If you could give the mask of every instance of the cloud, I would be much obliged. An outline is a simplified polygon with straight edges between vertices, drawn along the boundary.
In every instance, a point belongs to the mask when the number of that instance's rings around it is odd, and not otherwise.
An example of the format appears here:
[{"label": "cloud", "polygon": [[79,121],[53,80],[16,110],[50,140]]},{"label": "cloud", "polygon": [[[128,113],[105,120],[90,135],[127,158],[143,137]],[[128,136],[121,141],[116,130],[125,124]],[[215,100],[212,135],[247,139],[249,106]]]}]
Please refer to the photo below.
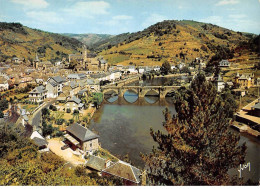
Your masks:
[{"label": "cloud", "polygon": [[118,15],[116,16],[115,16],[111,19],[116,20],[130,20],[134,18],[132,16],[124,15]]},{"label": "cloud", "polygon": [[248,16],[244,14],[231,14],[233,15],[229,15],[228,17],[234,19],[240,19],[245,18]]},{"label": "cloud", "polygon": [[132,16],[124,15],[116,15],[118,16],[113,16],[112,18],[108,20],[103,22],[100,22],[98,23],[103,25],[110,26],[116,26],[124,24],[124,25],[128,25],[129,24],[129,20],[130,22],[133,18]]},{"label": "cloud", "polygon": [[214,5],[218,6],[229,5],[239,4],[238,3],[240,2],[237,0],[222,0],[220,1]]},{"label": "cloud", "polygon": [[243,14],[232,14],[224,17],[218,16],[212,16],[198,20],[201,22],[211,23],[216,25],[220,26],[237,31],[248,32],[254,32],[257,34],[259,34],[260,28],[260,23],[254,20],[250,19],[248,19],[248,16]]},{"label": "cloud", "polygon": [[31,9],[40,9],[48,7],[49,3],[47,2],[46,1],[46,0],[12,0],[10,1],[16,4],[19,4],[24,6],[24,8]]},{"label": "cloud", "polygon": [[198,20],[201,22],[210,23],[218,25],[221,25],[223,22],[222,23],[223,19],[221,16],[212,16]]},{"label": "cloud", "polygon": [[56,24],[64,22],[64,19],[58,15],[57,14],[56,12],[52,12],[36,11],[30,11],[26,13],[27,17],[29,17],[31,20],[36,21],[41,23],[52,24]]},{"label": "cloud", "polygon": [[94,16],[99,15],[104,15],[108,14],[108,9],[110,8],[110,4],[104,1],[91,1],[83,2],[85,1],[81,1],[77,2],[69,8],[65,9],[65,13],[66,12],[73,15],[73,16],[77,16],[89,18],[94,18]]},{"label": "cloud", "polygon": [[161,21],[169,19],[166,17],[166,16],[158,14],[152,14],[148,16],[145,20],[142,25],[142,27],[146,27],[145,28],[157,23],[157,22],[161,22]]}]

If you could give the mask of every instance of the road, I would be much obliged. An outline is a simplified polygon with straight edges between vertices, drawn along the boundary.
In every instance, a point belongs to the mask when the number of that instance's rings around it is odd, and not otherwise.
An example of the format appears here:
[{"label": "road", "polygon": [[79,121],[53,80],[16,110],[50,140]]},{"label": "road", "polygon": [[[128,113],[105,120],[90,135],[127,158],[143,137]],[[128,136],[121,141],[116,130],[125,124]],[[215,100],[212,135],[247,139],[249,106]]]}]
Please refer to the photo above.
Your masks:
[{"label": "road", "polygon": [[55,102],[55,99],[51,100],[50,102],[48,102],[43,106],[36,111],[33,116],[30,120],[31,125],[39,126],[41,121],[41,110],[44,108],[48,107]]}]

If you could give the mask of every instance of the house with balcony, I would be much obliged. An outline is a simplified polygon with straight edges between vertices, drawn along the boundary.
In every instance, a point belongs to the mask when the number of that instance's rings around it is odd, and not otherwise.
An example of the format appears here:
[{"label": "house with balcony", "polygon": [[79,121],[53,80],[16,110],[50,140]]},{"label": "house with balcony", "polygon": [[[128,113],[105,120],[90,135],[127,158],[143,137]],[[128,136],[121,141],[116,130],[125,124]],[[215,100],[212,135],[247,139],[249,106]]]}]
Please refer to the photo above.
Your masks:
[{"label": "house with balcony", "polygon": [[45,101],[43,100],[47,98],[47,91],[44,86],[40,85],[42,86],[35,87],[32,91],[29,92],[29,99],[31,102],[35,102],[39,103]]}]

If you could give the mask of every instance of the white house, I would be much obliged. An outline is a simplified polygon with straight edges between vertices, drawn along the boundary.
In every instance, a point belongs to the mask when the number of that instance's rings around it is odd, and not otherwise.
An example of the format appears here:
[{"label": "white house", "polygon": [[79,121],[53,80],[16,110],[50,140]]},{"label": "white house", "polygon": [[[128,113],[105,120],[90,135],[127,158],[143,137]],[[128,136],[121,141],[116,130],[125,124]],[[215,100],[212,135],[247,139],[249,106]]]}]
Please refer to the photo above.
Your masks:
[{"label": "white house", "polygon": [[29,100],[33,102],[38,102],[36,103],[42,102],[45,98],[46,100],[47,95],[47,91],[44,86],[37,86],[39,87],[35,87],[32,91],[29,92]]},{"label": "white house", "polygon": [[65,79],[59,76],[54,76],[56,77],[52,77],[48,78],[46,86],[47,94],[47,98],[54,98],[58,97],[61,92],[62,92],[62,87],[63,89],[64,84],[66,81]]},{"label": "white house", "polygon": [[179,62],[178,67],[180,70],[184,67],[185,67],[185,63],[180,63]]},{"label": "white house", "polygon": [[222,67],[229,67],[230,66],[230,62],[227,60],[222,60],[219,62],[219,66]]},{"label": "white house", "polygon": [[145,72],[145,67],[141,66],[139,66],[138,69],[138,73],[140,73],[141,74]]},{"label": "white house", "polygon": [[133,73],[137,73],[137,71],[135,67],[136,66],[128,66],[128,70],[126,71],[128,71],[132,74]]},{"label": "white house", "polygon": [[171,70],[177,69],[176,68],[176,66],[175,65],[171,65]]},{"label": "white house", "polygon": [[42,136],[36,131],[34,131],[30,137],[30,139],[34,140],[33,141],[38,147],[40,151],[41,152],[45,152],[49,151],[49,148],[47,147],[48,143],[43,137],[44,136]]},{"label": "white house", "polygon": [[160,71],[160,66],[154,66],[153,69],[155,71]]},{"label": "white house", "polygon": [[0,77],[0,91],[3,91],[8,90],[9,86],[8,82],[4,77]]},{"label": "white house", "polygon": [[219,75],[217,80],[215,81],[216,87],[218,92],[221,92],[225,87],[225,83],[220,75]]}]

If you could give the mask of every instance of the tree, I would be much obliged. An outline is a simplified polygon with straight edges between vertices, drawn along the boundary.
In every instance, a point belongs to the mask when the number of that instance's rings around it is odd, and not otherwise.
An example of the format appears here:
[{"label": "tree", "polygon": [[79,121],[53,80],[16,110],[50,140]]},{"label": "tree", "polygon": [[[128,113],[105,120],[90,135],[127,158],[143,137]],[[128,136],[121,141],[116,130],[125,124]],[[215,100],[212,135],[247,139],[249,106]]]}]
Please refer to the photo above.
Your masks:
[{"label": "tree", "polygon": [[158,145],[157,149],[153,149],[152,153],[143,157],[148,167],[147,173],[149,183],[157,185],[227,185],[234,181],[228,174],[228,170],[232,168],[236,168],[239,164],[244,162],[246,148],[244,143],[242,146],[237,146],[239,139],[239,134],[232,132],[229,128],[231,119],[229,118],[221,97],[217,95],[216,89],[211,82],[207,82],[204,75],[199,73],[197,77],[192,81],[191,86],[187,89],[184,87],[180,88],[176,94],[174,100],[175,108],[177,113],[173,117],[167,108],[164,112],[165,120],[163,126],[167,133],[160,131],[154,132],[151,128],[151,134],[154,140]]},{"label": "tree", "polygon": [[84,116],[83,119],[83,121],[87,124],[89,120],[88,116]]},{"label": "tree", "polygon": [[182,73],[191,73],[190,69],[188,68],[190,67],[185,66],[179,71]]},{"label": "tree", "polygon": [[42,111],[42,115],[45,116],[50,115],[50,113],[49,109],[45,108],[43,108]]},{"label": "tree", "polygon": [[76,60],[72,60],[69,64],[69,69],[73,69],[77,66],[78,62]]},{"label": "tree", "polygon": [[48,135],[51,135],[53,133],[54,129],[51,124],[47,125],[48,124],[43,124],[43,130],[42,128],[43,135],[44,137]]},{"label": "tree", "polygon": [[161,73],[163,73],[167,75],[169,71],[170,73],[171,69],[171,66],[169,62],[167,61],[165,61],[162,65],[160,69],[161,71]]},{"label": "tree", "polygon": [[2,111],[0,109],[0,118],[4,118],[4,115]]},{"label": "tree", "polygon": [[93,93],[93,102],[96,108],[98,108],[99,107],[103,100],[103,93]]},{"label": "tree", "polygon": [[227,85],[222,92],[221,94],[222,102],[228,118],[234,118],[234,114],[238,107],[238,105],[235,99],[233,94],[231,94],[231,90],[230,90]]},{"label": "tree", "polygon": [[1,101],[0,99],[0,110],[3,111],[7,109],[8,107],[8,101],[6,99],[2,99]]},{"label": "tree", "polygon": [[76,120],[79,120],[79,111],[75,109],[73,112],[73,118],[74,120],[74,116]]}]

